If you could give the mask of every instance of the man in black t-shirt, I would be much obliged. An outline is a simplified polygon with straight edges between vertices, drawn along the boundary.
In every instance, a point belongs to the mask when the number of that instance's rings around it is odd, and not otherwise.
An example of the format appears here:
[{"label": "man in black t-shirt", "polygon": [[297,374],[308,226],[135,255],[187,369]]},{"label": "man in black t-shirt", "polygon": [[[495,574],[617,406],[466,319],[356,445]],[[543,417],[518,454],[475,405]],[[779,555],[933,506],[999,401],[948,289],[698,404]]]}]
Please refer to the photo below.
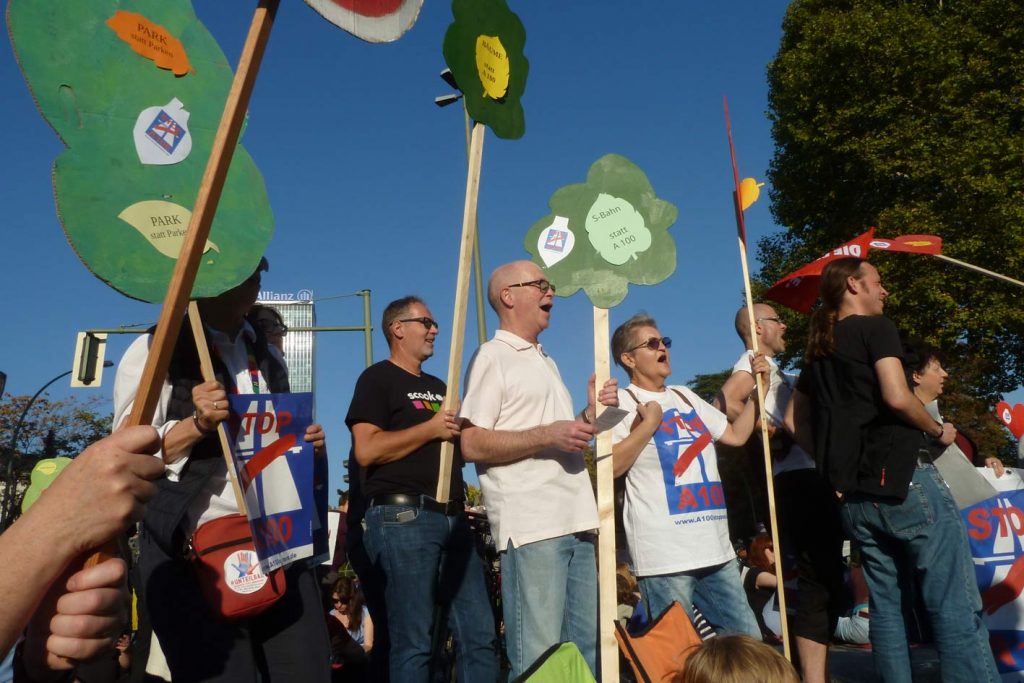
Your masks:
[{"label": "man in black t-shirt", "polygon": [[[354,457],[363,469],[360,494],[366,502],[364,544],[371,563],[386,577],[385,598],[390,644],[390,680],[413,683],[429,681],[434,623],[449,622],[458,644],[456,664],[460,681],[495,681],[498,673],[495,630],[484,581],[483,562],[476,553],[463,502],[462,458],[455,449],[448,503],[439,503],[434,497],[437,488],[441,443],[459,438],[456,411],[442,408],[447,386],[441,380],[422,371],[422,363],[432,356],[438,327],[425,303],[416,297],[405,297],[387,305],[381,326],[389,345],[390,358],[366,369],[358,380],[346,421],[352,433]],[[442,619],[434,620],[436,606]]]},{"label": "man in black t-shirt", "polygon": [[[965,530],[950,492],[931,461],[929,441],[947,446],[957,435],[953,424],[935,422],[909,388],[902,366],[902,345],[894,323],[882,315],[886,293],[876,269],[861,259],[843,258],[830,262],[823,271],[820,291],[822,303],[812,319],[805,366],[785,420],[804,448],[814,453],[827,482],[841,495],[840,513],[846,531],[859,546],[870,594],[870,637],[877,672],[884,681],[911,682],[911,667],[902,605],[912,603],[911,586],[916,583],[934,631],[943,681],[1000,681],[980,612],[982,607]],[[813,426],[813,440],[799,427],[805,423]]]}]

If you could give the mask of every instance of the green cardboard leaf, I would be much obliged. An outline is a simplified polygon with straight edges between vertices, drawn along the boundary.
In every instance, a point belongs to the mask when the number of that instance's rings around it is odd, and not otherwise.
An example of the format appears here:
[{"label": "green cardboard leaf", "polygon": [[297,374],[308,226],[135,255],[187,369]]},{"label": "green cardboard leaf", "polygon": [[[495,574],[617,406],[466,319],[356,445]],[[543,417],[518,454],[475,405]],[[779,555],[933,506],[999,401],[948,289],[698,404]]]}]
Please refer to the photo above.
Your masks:
[{"label": "green cardboard leaf", "polygon": [[525,116],[520,100],[525,88],[529,65],[523,53],[526,37],[524,28],[517,15],[510,11],[504,0],[453,0],[452,7],[454,18],[445,35],[443,46],[444,58],[464,95],[467,111],[474,120],[490,127],[498,137],[517,140],[525,133]]},{"label": "green cardboard leaf", "polygon": [[36,501],[44,490],[49,487],[66,466],[73,461],[66,457],[57,457],[38,461],[31,472],[30,477],[30,484],[24,495],[21,507],[22,513],[26,512]]},{"label": "green cardboard leaf", "polygon": [[610,308],[624,300],[630,283],[649,285],[663,281],[675,271],[677,249],[667,229],[677,220],[678,210],[674,205],[657,197],[647,177],[639,167],[620,155],[609,154],[596,161],[589,169],[585,183],[561,187],[549,200],[550,213],[532,226],[525,237],[526,249],[556,287],[558,296],[569,296],[583,289],[595,307]]},{"label": "green cardboard leaf", "polygon": [[[198,20],[189,0],[90,0],[86,2],[61,2],[57,0],[10,0],[7,25],[17,58],[39,110],[68,148],[55,159],[53,179],[59,217],[70,244],[91,272],[124,295],[150,302],[163,301],[175,263],[176,253],[188,224],[233,76],[232,69],[212,36]],[[196,297],[214,296],[238,284],[253,272],[273,233],[273,220],[262,176],[241,144],[236,149],[192,294]],[[147,42],[158,57],[177,41],[187,54],[187,70],[142,55],[135,48]],[[112,25],[116,14],[130,30],[122,38]]]}]

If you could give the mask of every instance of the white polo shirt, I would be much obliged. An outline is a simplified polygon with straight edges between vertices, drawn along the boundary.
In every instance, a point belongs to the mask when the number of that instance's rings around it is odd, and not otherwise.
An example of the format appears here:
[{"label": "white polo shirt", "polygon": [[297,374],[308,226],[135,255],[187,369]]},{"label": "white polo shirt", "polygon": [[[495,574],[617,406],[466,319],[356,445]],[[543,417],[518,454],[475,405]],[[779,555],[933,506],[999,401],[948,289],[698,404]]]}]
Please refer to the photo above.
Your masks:
[{"label": "white polo shirt", "polygon": [[[594,493],[581,455],[547,448],[532,457],[504,464],[476,464],[493,537],[499,550],[504,550],[510,540],[514,547],[599,527]],[[470,364],[460,415],[475,426],[495,431],[522,431],[561,420],[576,419],[572,401],[555,364],[539,344],[534,345],[510,332],[498,329],[493,338],[478,349]]]}]

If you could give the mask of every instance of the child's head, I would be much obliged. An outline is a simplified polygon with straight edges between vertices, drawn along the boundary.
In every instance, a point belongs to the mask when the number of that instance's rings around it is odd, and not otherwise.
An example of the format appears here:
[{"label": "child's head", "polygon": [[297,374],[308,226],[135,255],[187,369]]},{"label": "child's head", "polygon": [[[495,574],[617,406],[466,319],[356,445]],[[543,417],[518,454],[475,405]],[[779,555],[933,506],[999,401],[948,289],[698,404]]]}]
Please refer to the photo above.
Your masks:
[{"label": "child's head", "polygon": [[674,683],[799,683],[800,680],[791,664],[774,648],[746,635],[725,635],[712,638],[696,648],[687,660],[682,671],[675,676]]},{"label": "child's head", "polygon": [[766,534],[759,534],[751,541],[748,559],[750,566],[766,571],[775,572],[775,558],[773,541],[770,535]]}]

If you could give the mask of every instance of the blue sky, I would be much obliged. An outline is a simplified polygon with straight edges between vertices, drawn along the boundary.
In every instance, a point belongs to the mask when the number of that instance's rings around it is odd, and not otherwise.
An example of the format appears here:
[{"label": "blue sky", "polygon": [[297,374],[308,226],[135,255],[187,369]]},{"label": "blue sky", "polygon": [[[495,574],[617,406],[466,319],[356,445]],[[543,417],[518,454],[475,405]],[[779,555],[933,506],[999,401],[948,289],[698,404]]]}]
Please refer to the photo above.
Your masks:
[{"label": "blue sky", "polygon": [[[730,322],[743,294],[730,192],[732,184],[721,99],[728,95],[741,174],[763,180],[773,149],[767,110],[766,66],[777,49],[786,1],[764,0],[729,3],[654,2],[513,2],[509,4],[526,26],[530,71],[525,93],[526,135],[513,142],[486,135],[479,205],[480,236],[485,274],[504,261],[526,257],[522,239],[531,225],[548,212],[547,199],[560,186],[583,181],[590,163],[608,152],[623,154],[644,169],[659,196],[679,206],[679,221],[670,229],[678,248],[677,272],[658,286],[636,287],[610,315],[612,328],[642,308],[654,316],[673,341],[674,379],[681,383],[697,373],[729,368],[741,349]],[[317,299],[371,289],[375,327],[386,302],[412,292],[425,298],[442,326],[437,351],[425,370],[445,378],[465,183],[465,147],[461,107],[437,108],[432,99],[450,90],[437,74],[445,67],[440,44],[452,16],[449,3],[427,0],[415,27],[396,43],[370,46],[327,23],[301,1],[283,2],[251,103],[244,143],[264,175],[276,222],[263,289],[281,292],[311,289]],[[93,277],[68,245],[56,216],[50,180],[51,165],[63,146],[36,110],[9,47],[0,53],[4,126],[0,127],[0,196],[6,213],[0,286],[8,299],[0,358],[9,393],[28,394],[71,365],[76,331],[156,321],[159,307],[127,299]],[[350,444],[343,420],[364,356],[361,334],[333,333],[319,336],[317,361],[318,417],[326,425],[332,457],[332,489],[342,485],[339,464]],[[557,300],[550,329],[542,336],[579,405],[592,367],[592,306],[582,293]],[[196,11],[234,65],[249,23],[249,4],[196,0]],[[361,298],[323,300],[316,311],[320,325],[361,325]],[[750,241],[780,229],[770,217],[767,194],[746,213]],[[114,374],[109,370],[100,389],[74,390],[78,396],[110,397]],[[470,308],[464,363],[476,346],[476,324]],[[117,361],[131,339],[112,337],[107,356]],[[387,357],[382,335],[374,330],[374,359]],[[49,394],[57,398],[73,391],[62,381]],[[488,333],[497,323],[488,310]]]}]

